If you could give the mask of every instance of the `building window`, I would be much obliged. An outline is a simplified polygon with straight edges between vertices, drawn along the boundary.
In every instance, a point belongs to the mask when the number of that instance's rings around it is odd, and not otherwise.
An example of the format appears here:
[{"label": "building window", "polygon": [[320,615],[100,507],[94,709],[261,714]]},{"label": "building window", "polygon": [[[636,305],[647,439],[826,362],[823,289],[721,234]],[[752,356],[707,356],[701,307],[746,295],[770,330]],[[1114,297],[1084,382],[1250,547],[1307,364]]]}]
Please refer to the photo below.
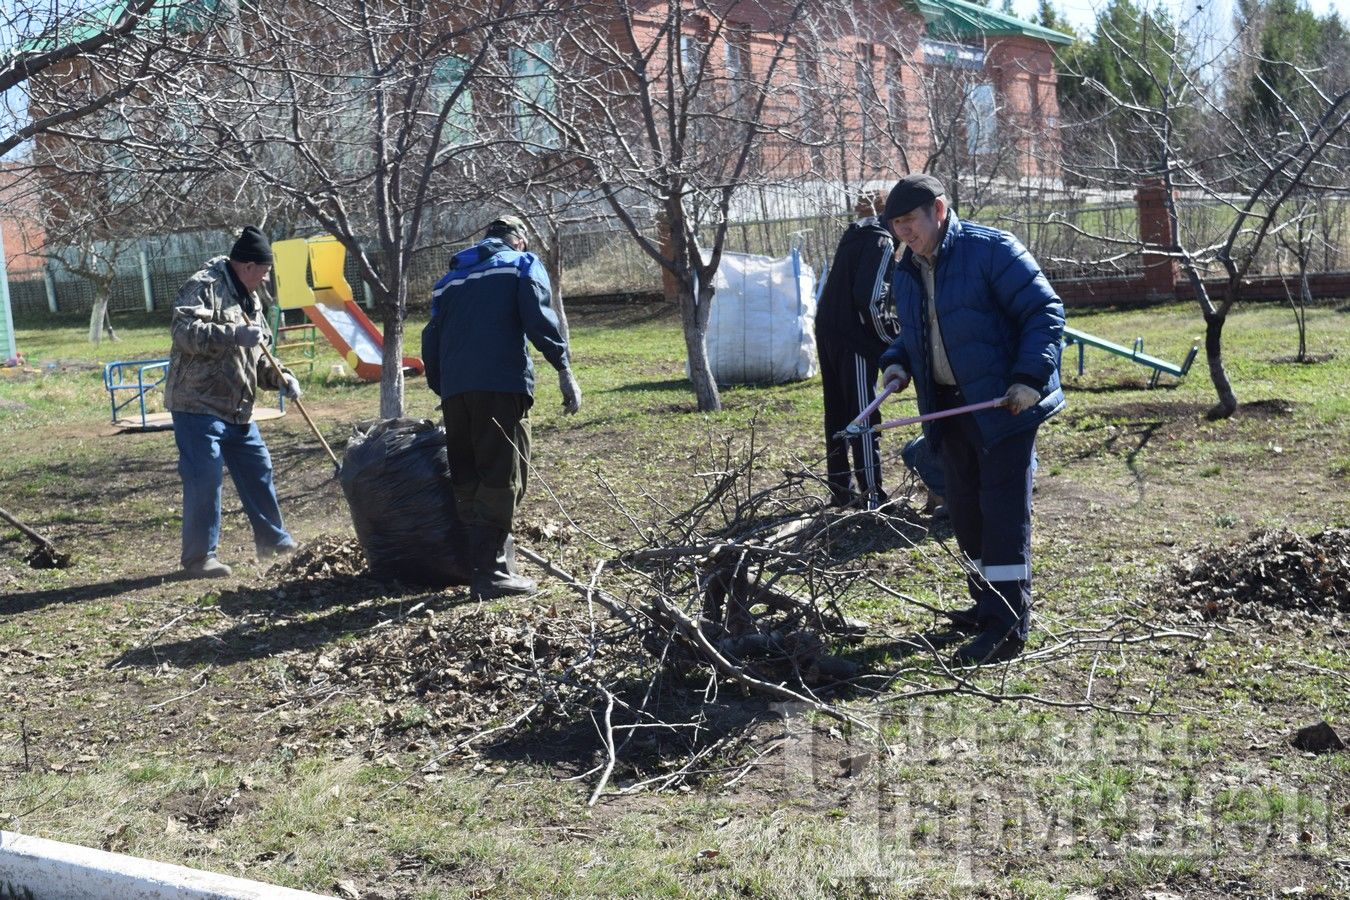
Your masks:
[{"label": "building window", "polygon": [[879,123],[887,114],[887,110],[883,107],[876,79],[876,56],[872,45],[865,43],[857,46],[855,64],[857,99],[859,107],[859,132],[857,136],[861,167],[860,177],[867,177],[880,169],[887,151],[882,142],[889,143],[889,136],[882,129]]},{"label": "building window", "polygon": [[897,52],[891,51],[889,55],[886,77],[887,107],[888,122],[892,135],[897,138],[903,138],[908,133],[908,118],[903,80],[904,61]]},{"label": "building window", "polygon": [[465,82],[470,64],[468,60],[455,56],[448,56],[436,63],[428,88],[428,93],[435,113],[439,114],[446,103],[450,104],[446,115],[443,142],[449,146],[460,146],[472,141],[476,134],[472,93]]},{"label": "building window", "polygon": [[697,37],[689,35],[680,35],[680,59],[682,82],[686,87],[693,87],[699,81],[701,68],[704,57],[704,50]]},{"label": "building window", "polygon": [[796,49],[797,94],[800,106],[800,125],[802,138],[809,146],[813,165],[820,168],[824,163],[824,149],[821,145],[825,133],[819,86],[819,79],[816,61],[809,50],[799,42]]},{"label": "building window", "polygon": [[993,153],[997,148],[997,110],[993,85],[985,83],[971,85],[968,90],[965,103],[967,150],[971,156]]},{"label": "building window", "polygon": [[729,87],[729,97],[733,107],[740,107],[748,95],[747,82],[750,76],[751,65],[748,47],[748,36],[740,31],[729,31],[725,41],[725,66]]},{"label": "building window", "polygon": [[513,113],[516,135],[522,141],[535,148],[557,149],[561,145],[560,134],[552,119],[558,113],[558,97],[557,84],[553,72],[554,55],[552,45],[542,42],[510,50],[510,68],[513,85]]}]

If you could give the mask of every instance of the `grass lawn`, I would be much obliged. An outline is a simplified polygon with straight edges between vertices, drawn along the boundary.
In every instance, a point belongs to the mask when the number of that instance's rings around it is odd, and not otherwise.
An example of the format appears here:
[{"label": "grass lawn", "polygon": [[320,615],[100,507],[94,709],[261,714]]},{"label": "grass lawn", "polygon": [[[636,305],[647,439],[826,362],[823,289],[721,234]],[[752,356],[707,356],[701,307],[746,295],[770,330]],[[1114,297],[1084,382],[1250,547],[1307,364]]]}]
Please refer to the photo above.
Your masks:
[{"label": "grass lawn", "polygon": [[[1225,330],[1227,368],[1242,406],[1231,420],[1205,420],[1214,395],[1201,357],[1184,383],[1147,390],[1148,370],[1090,349],[1084,376],[1065,358],[1069,409],[1041,429],[1034,537],[1038,625],[1030,651],[1073,640],[1080,652],[1036,657],[975,676],[966,692],[895,700],[918,686],[944,684],[939,667],[891,655],[890,642],[934,627],[933,614],[879,589],[852,589],[844,611],[869,623],[868,674],[894,678],[882,695],[835,696],[876,732],[780,708],[700,672],[660,683],[673,702],[707,705],[704,729],[723,742],[665,791],[631,789],[671,765],[659,746],[619,768],[597,805],[587,805],[605,756],[592,718],[529,724],[455,750],[475,730],[506,722],[529,684],[509,681],[519,637],[586,614],[586,600],[541,572],[539,596],[479,608],[460,590],[434,592],[261,564],[230,485],[220,555],[236,572],[222,582],[176,582],[180,496],[172,434],[114,430],[100,371],[106,361],[168,356],[165,317],[120,315],[118,344],[88,345],[82,320],[16,324],[28,370],[0,370],[0,505],[77,558],[69,570],[32,570],[22,563],[30,542],[17,530],[0,524],[0,828],[339,895],[372,898],[511,897],[1350,897],[1350,753],[1304,754],[1288,744],[1293,731],[1324,719],[1350,740],[1350,614],[1243,608],[1213,620],[1183,598],[1175,567],[1213,548],[1228,547],[1236,566],[1253,531],[1285,528],[1304,536],[1350,525],[1350,306],[1309,310],[1310,364],[1288,361],[1297,346],[1292,314],[1272,304],[1237,309]],[[518,531],[523,542],[582,578],[699,495],[725,447],[764,449],[764,473],[820,466],[820,382],[727,388],[722,413],[698,415],[684,369],[678,318],[661,306],[574,304],[568,308],[584,409],[565,418],[546,366],[533,413],[535,470]],[[351,539],[352,522],[331,465],[297,414],[263,423],[289,528],[307,548]],[[883,439],[887,486],[907,501],[912,530],[861,555],[857,563],[894,591],[941,607],[959,604],[962,580],[940,549],[950,533],[917,513],[920,499],[898,464],[904,429]],[[1069,314],[1074,327],[1179,363],[1203,327],[1192,305]],[[337,354],[324,353],[305,382],[305,404],[340,455],[353,424],[378,415],[378,387],[333,375]],[[389,648],[447,647],[443,667],[464,666],[464,690],[406,690],[389,674],[413,663]],[[415,378],[407,384],[407,415],[435,418],[434,396]],[[886,406],[897,417],[914,411],[911,394]],[[422,322],[407,321],[408,349],[415,349]]]}]

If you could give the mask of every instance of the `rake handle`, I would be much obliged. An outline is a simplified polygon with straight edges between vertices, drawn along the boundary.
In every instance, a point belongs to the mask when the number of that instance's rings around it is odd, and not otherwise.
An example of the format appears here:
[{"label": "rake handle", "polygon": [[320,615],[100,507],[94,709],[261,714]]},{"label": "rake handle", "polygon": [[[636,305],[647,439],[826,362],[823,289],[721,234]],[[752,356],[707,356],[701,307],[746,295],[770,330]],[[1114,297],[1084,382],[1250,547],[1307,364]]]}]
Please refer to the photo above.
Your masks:
[{"label": "rake handle", "polygon": [[19,520],[7,511],[0,507],[0,517],[18,529],[40,546],[52,553],[56,552],[55,546],[46,538]]},{"label": "rake handle", "polygon": [[[328,443],[299,398],[292,398],[292,401],[299,410],[312,431],[323,447],[334,464],[336,469],[340,470],[341,464]],[[284,383],[284,369],[272,354],[265,341],[258,343],[264,355],[274,368],[279,379]],[[253,324],[248,315],[241,310],[245,323]]]}]

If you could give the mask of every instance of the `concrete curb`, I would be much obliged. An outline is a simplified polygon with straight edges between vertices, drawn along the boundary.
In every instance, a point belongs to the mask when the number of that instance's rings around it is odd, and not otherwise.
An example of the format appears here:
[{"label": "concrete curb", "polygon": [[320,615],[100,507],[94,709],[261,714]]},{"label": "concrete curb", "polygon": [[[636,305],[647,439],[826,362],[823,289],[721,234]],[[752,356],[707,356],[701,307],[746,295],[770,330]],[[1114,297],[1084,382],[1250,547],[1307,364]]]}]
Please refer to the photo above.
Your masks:
[{"label": "concrete curb", "polygon": [[334,900],[330,897],[143,859],[0,830],[0,897],[20,899],[29,891],[35,900],[317,900]]}]

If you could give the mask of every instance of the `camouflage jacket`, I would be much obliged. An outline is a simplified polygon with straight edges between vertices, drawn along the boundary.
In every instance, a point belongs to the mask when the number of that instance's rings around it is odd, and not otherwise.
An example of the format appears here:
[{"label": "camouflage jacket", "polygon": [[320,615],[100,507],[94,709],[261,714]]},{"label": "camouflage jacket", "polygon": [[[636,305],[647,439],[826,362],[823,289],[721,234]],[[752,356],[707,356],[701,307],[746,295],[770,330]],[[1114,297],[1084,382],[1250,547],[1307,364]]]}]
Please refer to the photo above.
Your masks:
[{"label": "camouflage jacket", "polygon": [[[227,270],[228,258],[223,256],[212,259],[183,285],[175,300],[171,327],[172,348],[165,391],[165,406],[170,411],[213,415],[238,425],[250,421],[258,387],[279,390],[283,381],[260,347],[246,348],[239,346],[234,337],[234,328],[245,321],[242,298]],[[264,341],[271,345],[271,334],[255,292],[253,323],[264,328]]]}]

